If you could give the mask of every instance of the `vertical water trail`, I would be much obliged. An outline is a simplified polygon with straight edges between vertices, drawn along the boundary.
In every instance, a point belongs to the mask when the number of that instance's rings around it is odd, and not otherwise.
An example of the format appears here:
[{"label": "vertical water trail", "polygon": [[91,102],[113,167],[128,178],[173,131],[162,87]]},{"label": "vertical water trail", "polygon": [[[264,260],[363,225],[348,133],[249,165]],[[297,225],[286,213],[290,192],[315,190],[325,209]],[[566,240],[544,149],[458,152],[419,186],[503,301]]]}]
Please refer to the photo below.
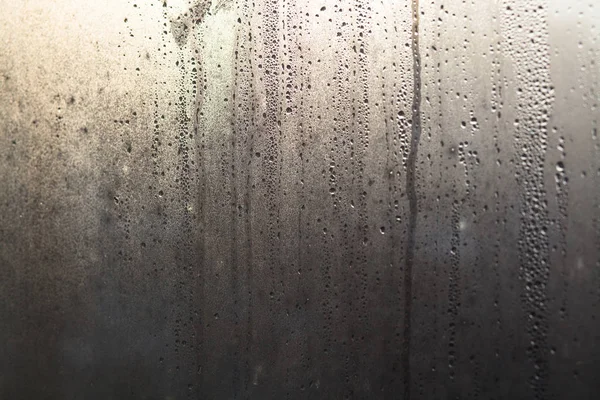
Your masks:
[{"label": "vertical water trail", "polygon": [[412,302],[412,273],[414,261],[415,243],[415,236],[417,224],[417,198],[415,180],[416,163],[421,132],[420,110],[421,98],[421,83],[419,43],[419,0],[412,0],[412,16],[413,20],[411,45],[413,58],[413,92],[412,115],[412,127],[410,149],[407,161],[406,190],[409,202],[409,215],[408,234],[406,252],[406,263],[404,276],[405,294],[404,328],[403,337],[404,344],[402,364],[403,362],[404,400],[410,399],[411,380],[410,361]]}]

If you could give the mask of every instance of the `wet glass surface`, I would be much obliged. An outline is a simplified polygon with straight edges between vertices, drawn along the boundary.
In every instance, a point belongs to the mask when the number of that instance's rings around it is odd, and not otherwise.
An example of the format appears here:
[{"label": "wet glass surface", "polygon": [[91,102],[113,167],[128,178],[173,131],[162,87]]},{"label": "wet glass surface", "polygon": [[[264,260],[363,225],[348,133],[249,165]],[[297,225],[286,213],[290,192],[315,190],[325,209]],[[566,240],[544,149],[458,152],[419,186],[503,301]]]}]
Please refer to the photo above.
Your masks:
[{"label": "wet glass surface", "polygon": [[0,251],[0,399],[470,399],[591,399],[600,389],[600,241],[599,38],[600,5],[593,1],[308,0],[0,1]]}]

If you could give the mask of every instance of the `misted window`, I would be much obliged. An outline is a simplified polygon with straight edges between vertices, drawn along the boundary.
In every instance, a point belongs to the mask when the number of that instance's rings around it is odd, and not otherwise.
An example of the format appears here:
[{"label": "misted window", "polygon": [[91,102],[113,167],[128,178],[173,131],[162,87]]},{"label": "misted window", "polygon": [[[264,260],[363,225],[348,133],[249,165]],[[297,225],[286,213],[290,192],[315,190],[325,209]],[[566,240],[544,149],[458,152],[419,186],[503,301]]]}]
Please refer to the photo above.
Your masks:
[{"label": "misted window", "polygon": [[600,273],[599,4],[591,0],[189,0],[3,1],[0,16],[0,399],[592,399],[600,389]]}]

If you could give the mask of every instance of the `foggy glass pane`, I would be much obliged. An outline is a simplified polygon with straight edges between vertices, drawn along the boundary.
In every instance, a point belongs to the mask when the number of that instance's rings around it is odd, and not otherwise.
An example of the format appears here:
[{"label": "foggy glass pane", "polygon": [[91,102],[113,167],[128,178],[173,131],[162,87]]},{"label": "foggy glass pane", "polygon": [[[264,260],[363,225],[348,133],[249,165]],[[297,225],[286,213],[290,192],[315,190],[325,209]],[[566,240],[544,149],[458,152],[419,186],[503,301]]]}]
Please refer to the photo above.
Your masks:
[{"label": "foggy glass pane", "polygon": [[184,0],[0,1],[0,399],[593,399],[600,390],[600,272],[599,5],[596,1],[518,0]]}]

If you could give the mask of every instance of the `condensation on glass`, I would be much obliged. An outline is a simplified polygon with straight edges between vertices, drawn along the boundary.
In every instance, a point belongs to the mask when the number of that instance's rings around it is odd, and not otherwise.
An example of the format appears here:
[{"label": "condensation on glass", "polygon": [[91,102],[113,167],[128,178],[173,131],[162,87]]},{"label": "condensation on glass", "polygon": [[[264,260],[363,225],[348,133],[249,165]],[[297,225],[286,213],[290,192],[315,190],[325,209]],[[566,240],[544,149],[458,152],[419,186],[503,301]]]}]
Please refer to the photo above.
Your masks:
[{"label": "condensation on glass", "polygon": [[600,141],[598,137],[600,6],[594,1],[311,0],[1,1],[0,23],[0,399],[342,399],[466,399],[590,399],[600,390]]}]

